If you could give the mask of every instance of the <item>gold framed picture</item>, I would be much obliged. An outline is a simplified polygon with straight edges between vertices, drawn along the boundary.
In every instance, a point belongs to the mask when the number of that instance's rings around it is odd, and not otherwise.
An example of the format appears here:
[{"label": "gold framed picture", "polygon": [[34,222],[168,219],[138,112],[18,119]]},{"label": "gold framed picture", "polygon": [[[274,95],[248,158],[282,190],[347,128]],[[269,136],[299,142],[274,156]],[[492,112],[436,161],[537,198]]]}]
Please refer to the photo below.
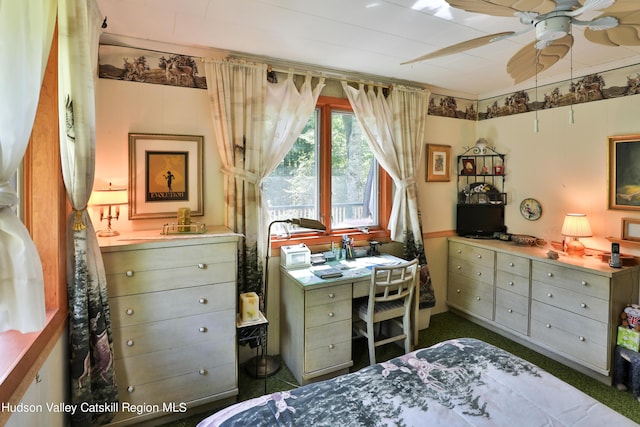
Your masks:
[{"label": "gold framed picture", "polygon": [[189,208],[192,216],[203,216],[202,164],[203,136],[129,133],[129,219],[142,219],[176,217],[178,208]]},{"label": "gold framed picture", "polygon": [[640,210],[640,181],[637,177],[637,166],[640,159],[640,135],[626,135],[622,136],[612,136],[608,138],[609,144],[609,209],[632,210]]},{"label": "gold framed picture", "polygon": [[446,145],[428,144],[427,145],[426,181],[438,181],[443,182],[450,181],[451,157],[451,146]]},{"label": "gold framed picture", "polygon": [[634,218],[622,218],[622,231],[621,235],[623,240],[635,241],[640,242],[640,219]]}]

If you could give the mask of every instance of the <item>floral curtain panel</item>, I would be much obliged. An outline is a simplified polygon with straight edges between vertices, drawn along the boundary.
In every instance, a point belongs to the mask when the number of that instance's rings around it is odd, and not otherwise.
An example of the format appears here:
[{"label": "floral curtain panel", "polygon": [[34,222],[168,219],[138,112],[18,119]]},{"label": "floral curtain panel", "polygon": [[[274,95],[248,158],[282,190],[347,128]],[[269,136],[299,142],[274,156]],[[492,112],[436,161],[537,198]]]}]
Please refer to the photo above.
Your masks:
[{"label": "floral curtain panel", "polygon": [[50,50],[55,24],[56,0],[21,0],[2,3],[0,7],[0,50],[6,60],[0,62],[0,92],[2,96],[0,103],[0,333],[12,329],[25,333],[41,330],[45,324],[45,307],[44,284],[41,260],[29,233],[14,211],[19,202],[17,193],[11,182],[21,162],[28,144],[38,104],[41,86]]},{"label": "floral curtain panel", "polygon": [[[101,17],[95,1],[59,0],[59,82],[60,142],[62,169],[65,186],[73,211],[68,220],[67,233],[67,284],[68,288],[70,381],[71,404],[85,403],[110,408],[108,404],[117,401],[110,314],[107,297],[106,278],[100,250],[94,229],[86,209],[93,185],[95,158],[95,80],[97,76],[97,57]],[[111,420],[115,414],[104,412],[77,411],[70,419],[72,426],[88,426],[101,425]]]},{"label": "floral curtain panel", "polygon": [[428,269],[423,243],[416,180],[424,140],[425,124],[430,93],[425,90],[394,86],[386,98],[383,89],[370,86],[367,90],[362,83],[357,89],[342,81],[343,88],[363,129],[372,150],[377,160],[392,178],[395,186],[395,194],[389,224],[392,240],[403,242],[406,259],[418,257],[421,264],[420,309],[435,306],[435,297]]}]

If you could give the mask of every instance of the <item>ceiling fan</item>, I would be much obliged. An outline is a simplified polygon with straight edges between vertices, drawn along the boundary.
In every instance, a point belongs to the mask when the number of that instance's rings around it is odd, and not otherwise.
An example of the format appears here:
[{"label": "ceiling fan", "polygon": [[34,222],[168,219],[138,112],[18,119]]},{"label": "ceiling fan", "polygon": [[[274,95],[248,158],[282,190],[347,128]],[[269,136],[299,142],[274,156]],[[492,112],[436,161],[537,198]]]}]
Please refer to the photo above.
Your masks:
[{"label": "ceiling fan", "polygon": [[[456,44],[403,63],[407,64],[458,53],[485,45],[521,35],[535,29],[536,40],[516,53],[507,63],[507,70],[516,85],[551,67],[566,55],[573,45],[572,25],[584,26],[584,36],[589,41],[608,46],[640,46],[640,0],[445,0],[450,6],[470,12],[505,17],[516,16],[526,28],[520,32],[510,31],[488,35]],[[589,11],[599,11],[604,12],[596,18],[585,21],[577,18]]]}]

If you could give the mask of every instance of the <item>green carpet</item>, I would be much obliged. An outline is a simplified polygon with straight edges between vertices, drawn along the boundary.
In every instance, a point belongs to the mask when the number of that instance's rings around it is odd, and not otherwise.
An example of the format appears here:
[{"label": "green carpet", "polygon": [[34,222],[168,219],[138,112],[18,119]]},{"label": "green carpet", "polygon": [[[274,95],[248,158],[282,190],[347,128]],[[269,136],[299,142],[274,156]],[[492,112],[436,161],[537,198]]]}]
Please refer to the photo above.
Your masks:
[{"label": "green carpet", "polygon": [[[634,399],[630,391],[623,392],[611,387],[499,335],[449,312],[431,316],[429,328],[420,332],[418,348],[426,347],[448,339],[464,337],[476,338],[504,349],[538,366],[634,421],[640,424],[640,402]],[[244,400],[264,394],[264,380],[252,379],[240,368],[238,377],[240,393],[237,400]],[[279,372],[266,380],[268,393],[294,388],[298,384],[284,364]],[[351,371],[356,371],[369,364],[366,342],[363,338],[354,341],[353,350],[354,365]],[[378,348],[376,355],[379,362],[403,354],[402,348],[393,344]],[[164,425],[164,427],[193,427],[209,414],[203,413],[190,416],[181,420]]]}]

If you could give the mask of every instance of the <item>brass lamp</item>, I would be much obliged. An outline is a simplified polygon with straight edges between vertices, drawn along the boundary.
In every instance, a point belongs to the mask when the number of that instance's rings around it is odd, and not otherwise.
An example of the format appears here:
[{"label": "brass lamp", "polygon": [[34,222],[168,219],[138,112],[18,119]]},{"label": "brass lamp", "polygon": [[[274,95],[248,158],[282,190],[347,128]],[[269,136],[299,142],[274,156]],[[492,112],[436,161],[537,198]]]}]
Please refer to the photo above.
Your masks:
[{"label": "brass lamp", "polygon": [[[293,219],[276,220],[272,221],[268,227],[264,277],[262,293],[262,311],[266,317],[267,301],[267,297],[269,274],[268,272],[270,248],[271,230],[272,225],[278,223],[284,223],[293,224],[303,228],[321,231],[326,230],[326,226],[317,220],[306,218],[291,218]],[[248,374],[257,378],[266,378],[276,373],[280,367],[279,361],[276,357],[268,355],[264,355],[260,357],[257,356],[249,360],[245,366],[246,371]]]},{"label": "brass lamp", "polygon": [[[127,190],[126,188],[115,188],[109,183],[109,189],[103,189],[93,190],[88,205],[100,207],[100,221],[106,218],[108,222],[107,230],[98,231],[97,235],[101,237],[110,237],[119,235],[119,232],[111,228],[111,219],[119,219],[119,206],[128,203]],[[112,214],[112,206],[116,206],[114,211]],[[105,205],[107,208],[106,216],[104,210]]]},{"label": "brass lamp", "polygon": [[582,257],[585,252],[585,245],[578,240],[579,237],[591,237],[593,234],[586,215],[584,214],[580,214],[568,213],[565,217],[561,232],[562,235],[570,238],[570,239],[566,246],[566,251],[569,256],[576,257]]}]

